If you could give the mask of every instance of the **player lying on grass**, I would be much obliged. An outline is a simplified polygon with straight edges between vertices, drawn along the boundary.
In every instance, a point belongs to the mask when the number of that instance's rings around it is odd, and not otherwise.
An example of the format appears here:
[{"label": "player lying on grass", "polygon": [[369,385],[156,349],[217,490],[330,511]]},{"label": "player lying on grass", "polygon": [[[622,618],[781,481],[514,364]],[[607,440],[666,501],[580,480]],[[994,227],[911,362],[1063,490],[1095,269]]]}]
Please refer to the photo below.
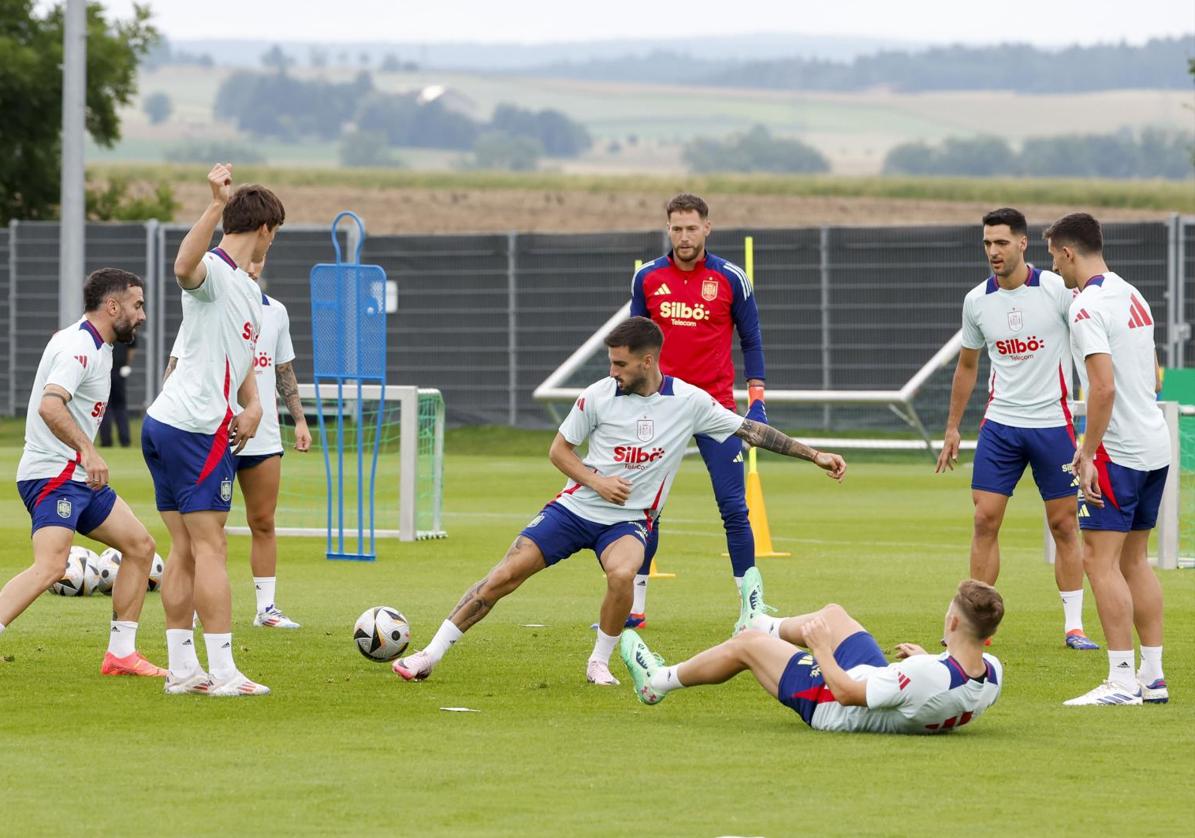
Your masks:
[{"label": "player lying on grass", "polygon": [[763,688],[815,729],[852,732],[939,733],[962,727],[986,711],[999,698],[1003,667],[993,655],[983,653],[983,642],[994,634],[1004,614],[1003,598],[992,586],[975,580],[962,581],[946,612],[943,641],[947,651],[935,657],[914,643],[897,645],[897,662],[889,663],[872,635],[840,606],[831,603],[815,613],[776,619],[761,612],[758,571],[753,569],[744,577],[742,618],[750,628],[678,665],[665,666],[632,629],[623,633],[620,651],[641,701],[652,706],[677,688],[722,683],[749,669]]},{"label": "player lying on grass", "polygon": [[112,267],[93,271],[84,285],[84,317],[55,334],[44,350],[31,391],[26,418],[25,445],[17,471],[17,488],[32,518],[33,565],[9,581],[0,592],[0,633],[62,575],[76,531],[121,551],[124,560],[112,592],[113,611],[108,650],[101,665],[101,675],[163,676],[167,673],[147,660],[135,650],[136,634],[156,545],[146,528],[108,484],[109,468],[94,446],[94,439],[109,400],[113,342],[131,342],[138,327],[145,321],[143,281],[135,275]]},{"label": "player lying on grass", "polygon": [[[611,375],[585,389],[563,423],[549,451],[549,460],[569,478],[563,490],[523,529],[498,565],[467,591],[426,648],[393,664],[394,671],[406,680],[423,680],[462,634],[487,615],[497,602],[538,572],[586,548],[593,550],[607,578],[596,644],[587,664],[587,681],[602,685],[616,685],[607,665],[631,608],[634,576],[642,564],[648,534],[663,507],[691,435],[703,433],[720,442],[734,434],[756,446],[815,463],[837,481],[843,478],[847,466],[840,456],[814,450],[772,428],[738,416],[696,387],[661,373],[658,361],[664,338],[658,325],[644,317],[632,317],[615,327],[606,337]],[[575,452],[575,447],[588,439],[588,453],[584,462]]]}]

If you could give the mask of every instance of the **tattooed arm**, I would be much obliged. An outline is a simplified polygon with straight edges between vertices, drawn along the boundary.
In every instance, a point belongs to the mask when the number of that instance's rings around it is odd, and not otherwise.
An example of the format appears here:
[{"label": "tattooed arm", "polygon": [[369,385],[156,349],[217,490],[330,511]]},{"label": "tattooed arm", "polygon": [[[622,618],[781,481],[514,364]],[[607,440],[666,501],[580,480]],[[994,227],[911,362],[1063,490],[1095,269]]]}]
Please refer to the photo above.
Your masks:
[{"label": "tattooed arm", "polygon": [[735,435],[752,445],[784,455],[809,461],[826,471],[830,477],[840,481],[845,474],[846,464],[842,457],[836,454],[817,451],[774,428],[745,418]]},{"label": "tattooed arm", "polygon": [[171,355],[164,372],[162,382],[164,383],[174,371],[177,365],[178,359],[176,356]]},{"label": "tattooed arm", "polygon": [[295,424],[295,449],[301,452],[309,450],[311,443],[311,437],[303,410],[297,379],[293,367],[293,362],[287,362],[278,365],[276,369],[276,386],[277,392],[285,404]]}]

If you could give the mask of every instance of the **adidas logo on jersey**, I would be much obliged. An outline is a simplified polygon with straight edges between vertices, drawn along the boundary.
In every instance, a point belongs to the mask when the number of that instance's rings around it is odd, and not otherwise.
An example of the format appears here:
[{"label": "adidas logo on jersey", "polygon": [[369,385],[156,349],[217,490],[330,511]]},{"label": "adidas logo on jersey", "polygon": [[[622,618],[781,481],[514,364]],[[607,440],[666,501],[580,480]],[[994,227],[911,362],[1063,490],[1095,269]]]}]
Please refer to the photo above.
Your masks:
[{"label": "adidas logo on jersey", "polygon": [[662,283],[659,287],[653,294],[653,296],[669,295],[672,293],[666,283]]},{"label": "adidas logo on jersey", "polygon": [[1072,322],[1076,323],[1082,320],[1090,319],[1090,315],[1086,311],[1085,309],[1081,309]]},{"label": "adidas logo on jersey", "polygon": [[88,365],[88,360],[86,356],[82,355],[72,356],[86,369]]},{"label": "adidas logo on jersey", "polygon": [[1134,293],[1130,297],[1130,315],[1128,323],[1130,329],[1154,325],[1149,315],[1148,311]]}]

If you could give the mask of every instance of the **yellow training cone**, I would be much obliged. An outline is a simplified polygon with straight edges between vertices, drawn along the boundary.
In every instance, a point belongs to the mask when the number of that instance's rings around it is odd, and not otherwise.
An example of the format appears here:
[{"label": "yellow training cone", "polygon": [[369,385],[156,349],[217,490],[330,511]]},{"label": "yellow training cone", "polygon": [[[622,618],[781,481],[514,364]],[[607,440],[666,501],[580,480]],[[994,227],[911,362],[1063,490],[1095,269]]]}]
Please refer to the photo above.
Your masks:
[{"label": "yellow training cone", "polygon": [[769,557],[785,557],[793,555],[787,552],[776,552],[773,547],[761,481],[757,468],[755,448],[751,448],[748,457],[749,466],[746,478],[746,500],[748,508],[750,525],[754,536],[756,558]]},{"label": "yellow training cone", "polygon": [[648,577],[650,579],[669,579],[677,577],[675,573],[665,573],[657,571],[657,565],[655,560],[653,557],[650,567],[650,571]]}]

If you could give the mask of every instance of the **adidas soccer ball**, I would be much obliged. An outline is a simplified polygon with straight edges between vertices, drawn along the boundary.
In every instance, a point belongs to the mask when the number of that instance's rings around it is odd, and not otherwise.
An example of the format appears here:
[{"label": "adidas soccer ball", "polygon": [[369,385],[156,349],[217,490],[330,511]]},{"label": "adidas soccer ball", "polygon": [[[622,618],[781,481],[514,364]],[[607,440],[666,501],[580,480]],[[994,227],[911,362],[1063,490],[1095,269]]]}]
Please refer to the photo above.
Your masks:
[{"label": "adidas soccer ball", "polygon": [[98,590],[100,585],[99,566],[99,558],[93,551],[87,550],[90,555],[84,557],[84,565],[83,588],[81,596],[91,596]]},{"label": "adidas soccer ball", "polygon": [[100,554],[96,565],[99,577],[99,582],[96,588],[96,592],[111,595],[114,584],[118,574],[122,559],[121,552],[113,548],[109,548]]},{"label": "adidas soccer ball", "polygon": [[85,547],[73,546],[69,552],[62,577],[49,588],[52,593],[62,596],[84,596],[84,579],[90,558],[96,555]]},{"label": "adidas soccer ball", "polygon": [[364,612],[356,622],[354,630],[354,639],[360,653],[368,659],[378,662],[385,662],[395,660],[407,649],[410,639],[410,627],[402,613],[390,607],[380,606],[371,608]]},{"label": "adidas soccer ball", "polygon": [[155,553],[151,566],[147,582],[147,589],[150,591],[157,591],[160,587],[164,570],[164,562],[160,555]]}]

